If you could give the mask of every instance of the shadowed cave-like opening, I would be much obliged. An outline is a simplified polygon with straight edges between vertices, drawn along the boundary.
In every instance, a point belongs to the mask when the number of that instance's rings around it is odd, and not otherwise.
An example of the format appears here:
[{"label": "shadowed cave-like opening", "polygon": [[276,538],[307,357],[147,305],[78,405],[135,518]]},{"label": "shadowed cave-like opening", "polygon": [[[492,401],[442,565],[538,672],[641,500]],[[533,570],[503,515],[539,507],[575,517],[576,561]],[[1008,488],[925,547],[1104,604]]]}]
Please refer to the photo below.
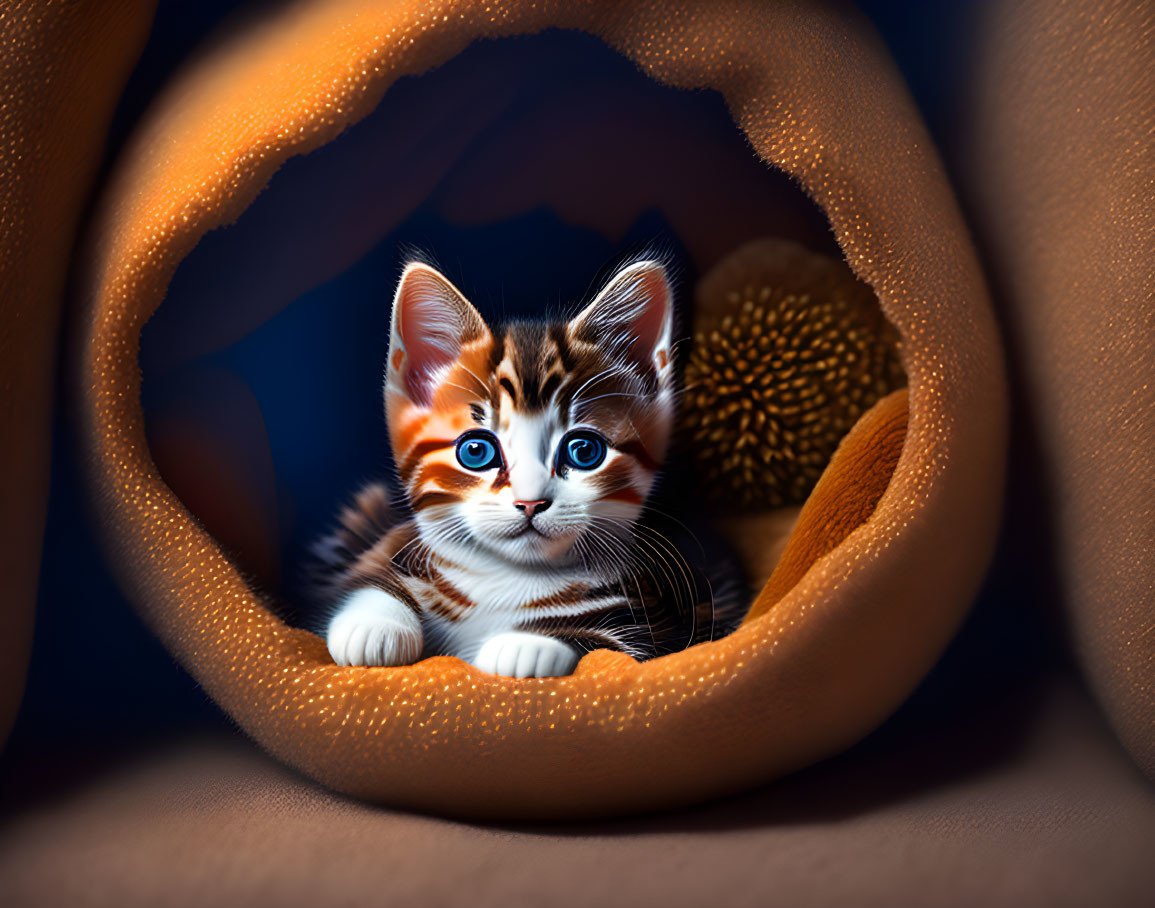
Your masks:
[{"label": "shadowed cave-like opening", "polygon": [[[664,88],[591,36],[555,31],[532,37],[478,42],[435,71],[396,82],[373,113],[312,154],[290,160],[235,224],[207,235],[179,267],[164,302],[142,334],[143,399],[150,449],[166,482],[291,623],[317,628],[299,592],[309,545],[331,526],[337,511],[366,479],[389,477],[392,467],[380,396],[392,294],[402,263],[415,249],[432,259],[488,319],[574,312],[616,265],[648,248],[660,248],[673,262],[682,335],[693,325],[692,302],[699,280],[741,245],[763,237],[780,237],[838,261],[842,257],[823,215],[791,180],[757,158],[717,94]],[[688,470],[668,475],[685,501],[701,498]],[[761,532],[783,538],[797,509],[784,509],[782,519],[762,524]]]}]

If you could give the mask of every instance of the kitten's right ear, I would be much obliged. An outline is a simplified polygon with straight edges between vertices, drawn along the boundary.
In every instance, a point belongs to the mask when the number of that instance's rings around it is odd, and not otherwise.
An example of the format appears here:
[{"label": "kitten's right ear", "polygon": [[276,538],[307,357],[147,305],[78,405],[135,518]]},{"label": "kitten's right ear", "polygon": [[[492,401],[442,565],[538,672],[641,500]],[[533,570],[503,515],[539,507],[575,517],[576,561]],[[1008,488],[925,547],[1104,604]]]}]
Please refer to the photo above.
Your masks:
[{"label": "kitten's right ear", "polygon": [[429,407],[438,380],[448,366],[458,358],[464,345],[488,335],[488,330],[481,316],[454,285],[435,269],[423,263],[410,263],[403,271],[394,299],[391,321],[391,336],[387,382],[401,390],[418,406]]}]

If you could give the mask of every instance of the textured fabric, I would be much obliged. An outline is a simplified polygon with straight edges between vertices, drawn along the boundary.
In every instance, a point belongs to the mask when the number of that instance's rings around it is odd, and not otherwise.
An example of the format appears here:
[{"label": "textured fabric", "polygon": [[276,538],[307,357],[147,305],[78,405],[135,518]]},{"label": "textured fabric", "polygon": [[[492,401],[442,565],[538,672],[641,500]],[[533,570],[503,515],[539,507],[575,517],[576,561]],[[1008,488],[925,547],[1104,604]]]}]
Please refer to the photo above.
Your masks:
[{"label": "textured fabric", "polygon": [[747,621],[756,620],[771,609],[805,574],[818,559],[830,553],[856,528],[868,519],[888,485],[902,450],[908,419],[908,394],[901,389],[885,398],[863,416],[842,441],[831,463],[801,509],[796,526],[785,546],[775,569],[750,610]]},{"label": "textured fabric", "polygon": [[43,754],[54,767],[50,798],[34,800],[0,824],[0,903],[15,906],[253,906],[381,905],[400,906],[616,905],[663,906],[891,906],[1023,908],[1148,908],[1155,885],[1150,846],[1155,837],[1155,799],[1083,695],[1061,688],[1015,694],[961,713],[938,715],[904,734],[884,733],[864,747],[773,786],[702,808],[608,823],[521,827],[476,826],[375,808],[327,793],[237,741],[197,740],[91,766],[74,754]]},{"label": "textured fabric", "polygon": [[5,740],[22,693],[30,639],[47,489],[57,338],[66,279],[80,212],[102,154],[102,145],[117,96],[144,41],[153,4],[147,0],[92,2],[0,2],[0,217],[0,439],[0,628],[0,745]]},{"label": "textured fabric", "polygon": [[[557,818],[673,805],[743,788],[802,766],[853,743],[890,713],[926,672],[958,625],[992,552],[1001,490],[1005,406],[999,347],[976,260],[929,141],[895,73],[863,24],[818,5],[691,6],[635,3],[381,4],[349,1],[296,3],[202,60],[157,112],[117,176],[99,225],[81,388],[89,462],[111,556],[140,612],[214,699],[273,753],[335,788],[358,796],[459,814]],[[393,78],[441,63],[475,37],[535,32],[549,25],[590,30],[668,85],[716,87],[761,156],[794,176],[825,211],[852,268],[877,290],[884,310],[903,335],[910,390],[909,433],[894,477],[871,517],[816,564],[769,613],[726,639],[641,665],[605,651],[586,657],[574,677],[526,682],[488,676],[444,657],[390,671],[335,668],[318,638],[280,623],[158,476],[143,436],[136,357],[140,327],[159,303],[174,267],[206,230],[235,218],[285,158],[314,148],[370,109]]]},{"label": "textured fabric", "polygon": [[1150,3],[1069,4],[1004,2],[995,4],[978,33],[979,58],[970,129],[971,188],[996,275],[1000,275],[1017,363],[1043,453],[1041,467],[1053,513],[1037,515],[1039,531],[1054,538],[1056,566],[1076,651],[1094,689],[1118,733],[1144,770],[1155,778],[1155,419],[1155,77],[1155,10]]}]

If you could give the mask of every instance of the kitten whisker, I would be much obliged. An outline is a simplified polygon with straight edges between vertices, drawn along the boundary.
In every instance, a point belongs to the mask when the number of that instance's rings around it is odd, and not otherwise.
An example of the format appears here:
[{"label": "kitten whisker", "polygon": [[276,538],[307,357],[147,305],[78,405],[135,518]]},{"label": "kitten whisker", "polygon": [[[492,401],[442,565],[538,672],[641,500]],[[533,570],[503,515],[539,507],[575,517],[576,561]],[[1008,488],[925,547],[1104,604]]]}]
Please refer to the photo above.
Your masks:
[{"label": "kitten whisker", "polygon": [[490,385],[483,380],[460,360],[456,363],[469,374],[477,382],[483,393],[483,398],[488,398],[490,394]]},{"label": "kitten whisker", "polygon": [[452,387],[462,391],[466,394],[472,395],[476,392],[459,384],[444,379],[441,383],[444,386]]}]

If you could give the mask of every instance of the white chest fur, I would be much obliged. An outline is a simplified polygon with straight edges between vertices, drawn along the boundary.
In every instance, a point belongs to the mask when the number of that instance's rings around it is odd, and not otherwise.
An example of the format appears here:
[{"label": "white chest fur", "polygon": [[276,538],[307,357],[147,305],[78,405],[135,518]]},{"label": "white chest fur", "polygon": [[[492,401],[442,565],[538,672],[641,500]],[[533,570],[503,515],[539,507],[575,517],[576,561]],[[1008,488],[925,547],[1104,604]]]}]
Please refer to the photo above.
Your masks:
[{"label": "white chest fur", "polygon": [[[607,579],[578,566],[546,569],[518,566],[505,561],[474,555],[465,565],[457,561],[440,565],[437,570],[444,582],[440,591],[434,581],[407,577],[407,588],[426,608],[423,620],[427,653],[454,654],[470,661],[485,641],[495,635],[512,630],[533,619],[581,614],[597,605],[585,596],[572,597],[566,593],[604,584]],[[468,607],[454,607],[454,603],[446,600],[445,583],[469,601]]]}]

